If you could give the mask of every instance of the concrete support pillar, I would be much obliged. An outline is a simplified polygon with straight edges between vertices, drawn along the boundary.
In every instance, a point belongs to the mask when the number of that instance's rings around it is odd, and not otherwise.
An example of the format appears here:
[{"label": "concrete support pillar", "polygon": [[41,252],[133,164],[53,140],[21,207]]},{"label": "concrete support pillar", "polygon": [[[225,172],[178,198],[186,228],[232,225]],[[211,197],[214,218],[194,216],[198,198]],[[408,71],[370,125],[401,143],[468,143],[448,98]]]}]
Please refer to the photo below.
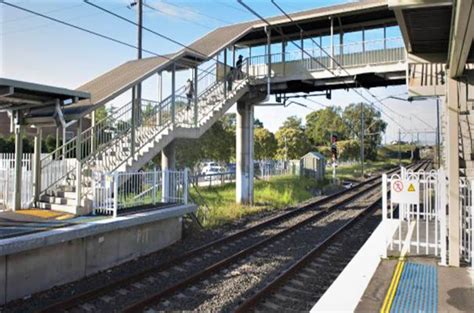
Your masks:
[{"label": "concrete support pillar", "polygon": [[460,263],[460,247],[459,236],[460,232],[459,177],[459,97],[458,82],[448,77],[447,88],[447,99],[446,103],[447,125],[447,174],[449,182],[448,185],[448,230],[449,228],[448,242],[449,249],[448,253],[449,259],[449,265],[459,267]]},{"label": "concrete support pillar", "polygon": [[161,155],[162,182],[162,202],[170,202],[171,189],[170,178],[168,170],[175,170],[176,164],[176,153],[175,142],[173,141],[169,144],[162,150]]},{"label": "concrete support pillar", "polygon": [[254,112],[253,105],[246,102],[237,102],[237,116],[236,139],[236,202],[243,204],[253,204],[253,179],[254,173],[253,162],[254,136],[253,138],[254,128],[253,130]]},{"label": "concrete support pillar", "polygon": [[18,123],[18,111],[16,121],[17,123],[15,127],[15,170],[14,187],[13,210],[19,210],[21,207],[21,203],[22,169],[22,133],[23,129],[22,125]]},{"label": "concrete support pillar", "polygon": [[34,177],[33,182],[34,190],[33,188],[34,194],[34,201],[35,203],[39,201],[40,194],[41,190],[41,151],[42,133],[42,129],[38,128],[34,138],[34,160],[33,167],[34,173],[33,171]]}]

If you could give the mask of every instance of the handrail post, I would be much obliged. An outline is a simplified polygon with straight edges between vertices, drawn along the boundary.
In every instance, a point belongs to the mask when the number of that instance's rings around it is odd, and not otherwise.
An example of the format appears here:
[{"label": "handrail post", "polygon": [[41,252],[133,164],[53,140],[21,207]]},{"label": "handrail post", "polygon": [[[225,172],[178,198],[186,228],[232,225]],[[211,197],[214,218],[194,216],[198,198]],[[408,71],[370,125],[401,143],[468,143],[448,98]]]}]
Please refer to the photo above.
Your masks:
[{"label": "handrail post", "polygon": [[135,153],[135,146],[136,132],[135,134],[136,128],[136,91],[134,86],[132,89],[132,100],[131,107],[132,105],[131,120],[131,148],[130,146],[131,156],[133,160]]},{"label": "handrail post", "polygon": [[91,112],[91,144],[90,153],[91,155],[95,153],[96,143],[96,133],[97,135],[96,128],[96,112],[95,110]]},{"label": "handrail post", "polygon": [[82,127],[82,118],[79,118],[78,123],[76,139],[76,187],[75,185],[76,191],[76,202],[78,207],[82,206],[81,205],[81,201],[82,193],[81,195],[82,180],[82,176],[81,161],[82,157],[81,153]]},{"label": "handrail post", "polygon": [[198,90],[198,67],[197,65],[194,69],[194,111],[194,126],[197,127],[198,127],[198,100],[199,102],[198,95],[199,95]]},{"label": "handrail post", "polygon": [[223,73],[224,87],[224,98],[227,98],[227,48],[228,47],[224,48],[224,69]]},{"label": "handrail post", "polygon": [[334,67],[334,20],[331,16],[330,18],[330,31],[331,41],[330,39],[331,44],[330,67],[332,70]]}]

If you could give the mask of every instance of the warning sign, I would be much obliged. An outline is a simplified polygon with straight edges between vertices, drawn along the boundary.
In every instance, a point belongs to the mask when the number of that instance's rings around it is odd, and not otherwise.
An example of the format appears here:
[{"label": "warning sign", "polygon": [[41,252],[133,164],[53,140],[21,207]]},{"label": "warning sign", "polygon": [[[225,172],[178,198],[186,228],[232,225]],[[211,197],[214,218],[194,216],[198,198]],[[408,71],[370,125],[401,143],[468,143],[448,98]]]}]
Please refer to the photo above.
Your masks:
[{"label": "warning sign", "polygon": [[394,179],[391,183],[391,199],[392,203],[405,204],[419,204],[419,182],[416,180],[412,180]]}]

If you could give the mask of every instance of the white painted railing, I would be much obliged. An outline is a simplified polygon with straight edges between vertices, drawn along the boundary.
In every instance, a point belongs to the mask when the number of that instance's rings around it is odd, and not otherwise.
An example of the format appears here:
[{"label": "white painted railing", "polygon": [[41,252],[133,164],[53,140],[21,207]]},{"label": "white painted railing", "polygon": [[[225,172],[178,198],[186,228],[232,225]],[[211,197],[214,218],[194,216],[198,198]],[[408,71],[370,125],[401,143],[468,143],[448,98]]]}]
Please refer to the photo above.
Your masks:
[{"label": "white painted railing", "polygon": [[469,181],[465,178],[460,178],[460,225],[460,235],[461,259],[467,262],[471,263],[471,266],[474,270],[474,246],[473,242],[474,238],[474,211],[473,207],[474,203],[474,194],[472,188],[474,185],[474,181]]},{"label": "white painted railing", "polygon": [[[0,153],[0,209],[10,209],[13,207],[14,195],[15,171],[15,153]],[[22,170],[21,201],[21,208],[28,208],[31,206],[33,197],[33,161],[32,163],[33,155],[30,153],[24,153],[21,160]]]},{"label": "white painted railing", "polygon": [[[383,199],[382,203],[383,215],[383,222],[386,226],[389,223],[398,223],[397,233],[393,236],[386,238],[387,247],[391,250],[397,249],[403,253],[410,253],[413,247],[416,249],[416,254],[422,253],[428,255],[433,255],[441,257],[441,264],[446,265],[447,251],[446,239],[447,239],[446,207],[447,199],[447,180],[444,172],[440,170],[427,172],[421,171],[415,172],[402,168],[401,174],[394,174],[389,177],[385,174],[383,175],[382,186]],[[396,203],[387,197],[387,191],[391,189],[391,184],[398,180],[402,181],[405,186],[409,180],[418,182],[419,188],[419,199],[418,204]]]},{"label": "white painted railing", "polygon": [[[405,50],[402,38],[397,37],[360,42],[353,42],[334,46],[334,52],[331,59],[332,47],[314,48],[311,49],[305,48],[305,52],[298,50],[287,51],[284,53],[274,53],[271,56],[272,70],[272,76],[280,76],[291,75],[298,71],[304,70],[315,71],[321,71],[329,69],[338,69],[338,64],[346,68],[362,66],[401,62],[406,60]],[[250,57],[249,62],[249,75],[255,77],[266,77],[268,72],[267,66],[268,58],[267,54]]]},{"label": "white painted railing", "polygon": [[94,214],[106,214],[116,216],[121,212],[125,212],[129,209],[146,206],[152,206],[161,203],[188,203],[188,169],[181,171],[175,171],[169,170],[161,171],[157,170],[146,172],[138,172],[132,173],[116,172],[112,173],[94,172],[92,181],[93,199],[93,208]]}]

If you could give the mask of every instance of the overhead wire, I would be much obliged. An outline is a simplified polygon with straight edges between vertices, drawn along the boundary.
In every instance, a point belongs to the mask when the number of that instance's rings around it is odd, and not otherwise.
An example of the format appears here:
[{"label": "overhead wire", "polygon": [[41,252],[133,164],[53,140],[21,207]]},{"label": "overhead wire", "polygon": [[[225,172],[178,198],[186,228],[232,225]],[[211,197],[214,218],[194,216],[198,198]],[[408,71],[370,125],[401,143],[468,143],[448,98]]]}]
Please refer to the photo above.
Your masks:
[{"label": "overhead wire", "polygon": [[[188,21],[188,22],[196,25],[210,30],[213,29],[213,28],[206,25],[193,20],[185,17],[184,16],[180,16],[180,19],[183,20]],[[161,13],[165,15],[169,15],[164,11],[160,9],[154,7],[145,3],[142,5],[153,11]]]}]

